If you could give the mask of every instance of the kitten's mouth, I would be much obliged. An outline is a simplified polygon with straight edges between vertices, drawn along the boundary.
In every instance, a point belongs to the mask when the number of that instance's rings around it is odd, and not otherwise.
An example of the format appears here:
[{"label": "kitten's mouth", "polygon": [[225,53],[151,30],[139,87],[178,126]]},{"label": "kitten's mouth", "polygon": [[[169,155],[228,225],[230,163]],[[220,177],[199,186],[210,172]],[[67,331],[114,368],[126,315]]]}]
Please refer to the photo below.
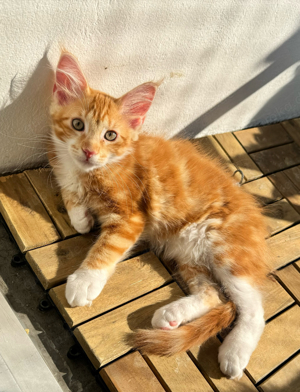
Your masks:
[{"label": "kitten's mouth", "polygon": [[75,159],[76,162],[78,166],[82,169],[86,171],[89,171],[99,166],[94,162],[89,161],[91,160],[83,159]]}]

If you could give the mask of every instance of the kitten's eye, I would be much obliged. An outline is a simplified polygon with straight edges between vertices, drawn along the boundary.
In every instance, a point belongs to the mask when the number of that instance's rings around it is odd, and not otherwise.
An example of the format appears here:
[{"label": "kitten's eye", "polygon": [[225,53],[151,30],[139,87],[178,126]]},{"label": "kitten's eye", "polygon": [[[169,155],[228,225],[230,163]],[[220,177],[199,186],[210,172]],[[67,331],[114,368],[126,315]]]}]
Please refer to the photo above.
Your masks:
[{"label": "kitten's eye", "polygon": [[107,131],[104,136],[105,139],[109,141],[112,141],[116,139],[117,135],[118,134],[114,131],[110,131],[112,130],[108,131]]},{"label": "kitten's eye", "polygon": [[83,131],[84,129],[84,122],[80,119],[77,118],[72,120],[72,126],[75,130],[79,131]]}]

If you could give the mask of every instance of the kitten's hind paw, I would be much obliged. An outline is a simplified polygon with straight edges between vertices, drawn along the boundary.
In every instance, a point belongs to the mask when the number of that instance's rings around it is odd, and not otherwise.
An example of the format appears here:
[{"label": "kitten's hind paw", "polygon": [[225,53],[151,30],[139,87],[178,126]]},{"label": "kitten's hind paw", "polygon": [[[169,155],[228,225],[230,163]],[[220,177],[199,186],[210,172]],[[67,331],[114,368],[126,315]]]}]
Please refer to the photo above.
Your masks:
[{"label": "kitten's hind paw", "polygon": [[246,367],[249,361],[249,356],[247,352],[242,348],[234,347],[227,349],[225,346],[222,350],[222,344],[219,350],[218,360],[220,364],[220,368],[223,373],[232,379],[240,379],[243,375],[243,371]]},{"label": "kitten's hind paw", "polygon": [[82,306],[90,306],[95,298],[97,298],[107,281],[108,275],[106,269],[99,270],[83,269],[84,268],[76,270],[73,274],[68,277],[65,294],[66,298],[71,307]]},{"label": "kitten's hind paw", "polygon": [[185,309],[179,304],[174,302],[163,307],[159,309],[155,312],[151,321],[153,328],[160,329],[169,330],[173,329],[178,328],[180,324],[184,321],[185,313]]}]

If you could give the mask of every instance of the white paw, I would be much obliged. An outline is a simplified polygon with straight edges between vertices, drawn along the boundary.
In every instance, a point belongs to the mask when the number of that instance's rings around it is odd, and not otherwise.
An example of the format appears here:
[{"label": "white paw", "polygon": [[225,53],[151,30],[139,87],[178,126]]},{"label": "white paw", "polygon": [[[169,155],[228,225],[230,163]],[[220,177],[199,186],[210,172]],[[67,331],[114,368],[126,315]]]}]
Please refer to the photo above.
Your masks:
[{"label": "white paw", "polygon": [[156,311],[152,319],[152,326],[155,328],[165,329],[167,330],[174,329],[178,327],[182,324],[186,323],[199,317],[206,313],[210,308],[202,302],[201,298],[197,295],[191,295],[186,297],[181,298],[169,304],[164,306]]},{"label": "white paw", "polygon": [[246,367],[249,361],[251,353],[249,354],[245,344],[243,348],[240,344],[235,344],[229,348],[225,341],[225,346],[223,343],[219,350],[218,359],[220,366],[221,371],[232,379],[239,379],[243,376],[243,371]]},{"label": "white paw", "polygon": [[71,222],[72,226],[74,227],[76,231],[82,234],[88,233],[92,228],[94,224],[94,220],[92,216],[88,210],[84,207],[82,206],[78,206],[76,207],[75,207],[69,211],[69,215]]},{"label": "white paw", "polygon": [[159,309],[155,312],[151,321],[153,328],[170,330],[179,327],[182,323],[186,322],[188,317],[187,312],[186,305],[179,302],[174,302],[167,305]]},{"label": "white paw", "polygon": [[99,270],[83,269],[84,268],[76,270],[72,275],[68,276],[65,294],[66,298],[68,302],[72,307],[81,306],[91,305],[93,300],[99,295],[107,281],[108,275],[107,271],[103,269]]}]

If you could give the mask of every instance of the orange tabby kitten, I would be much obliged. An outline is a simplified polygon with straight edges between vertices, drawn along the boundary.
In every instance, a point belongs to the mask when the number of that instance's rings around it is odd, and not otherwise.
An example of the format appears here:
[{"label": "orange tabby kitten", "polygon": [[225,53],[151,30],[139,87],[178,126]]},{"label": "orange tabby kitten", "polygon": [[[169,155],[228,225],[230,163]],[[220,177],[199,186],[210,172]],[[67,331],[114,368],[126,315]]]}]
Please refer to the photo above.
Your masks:
[{"label": "orange tabby kitten", "polygon": [[[250,195],[244,193],[229,175],[221,169],[219,164],[197,151],[190,142],[181,140],[168,140],[139,133],[155,94],[158,85],[152,82],[140,85],[118,99],[93,89],[88,84],[75,58],[67,53],[62,53],[56,71],[51,108],[53,149],[49,154],[53,159],[53,166],[72,225],[79,233],[88,233],[94,224],[93,215],[101,224],[101,234],[79,269],[68,278],[66,289],[66,299],[71,306],[89,306],[100,293],[119,261],[123,260],[128,252],[139,239],[147,239],[163,257],[176,260],[179,272],[189,288],[190,295],[164,306],[155,312],[152,320],[153,330],[137,332],[136,345],[145,352],[161,355],[170,355],[201,343],[232,322],[237,311],[238,316],[234,327],[225,339],[219,350],[219,361],[222,372],[233,378],[240,378],[264,329],[263,307],[259,288],[266,278],[266,229],[261,213]],[[219,285],[232,301],[226,302],[220,294]]]}]

